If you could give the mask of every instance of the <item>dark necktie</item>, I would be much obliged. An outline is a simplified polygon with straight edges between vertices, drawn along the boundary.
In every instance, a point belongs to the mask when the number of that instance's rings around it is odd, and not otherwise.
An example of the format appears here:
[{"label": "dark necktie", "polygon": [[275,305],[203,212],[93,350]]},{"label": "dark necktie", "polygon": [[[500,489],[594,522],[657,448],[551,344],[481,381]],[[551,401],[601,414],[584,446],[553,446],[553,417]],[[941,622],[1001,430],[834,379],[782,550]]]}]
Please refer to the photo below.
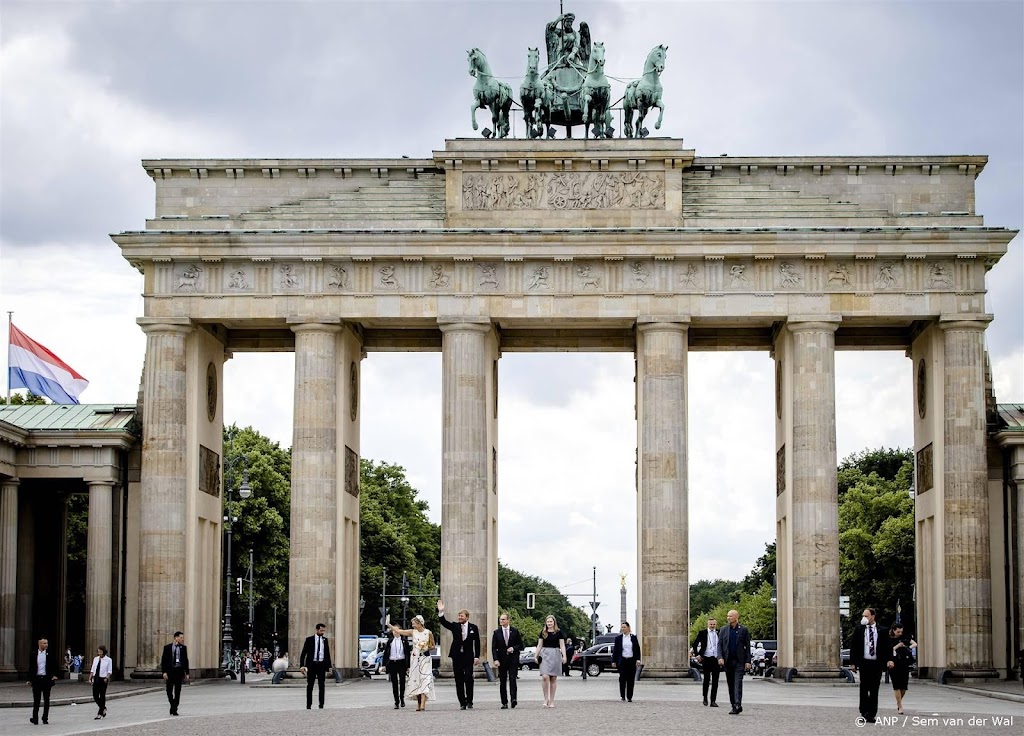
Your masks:
[{"label": "dark necktie", "polygon": [[869,635],[869,647],[868,651],[871,658],[876,656],[874,629],[873,625],[869,625],[868,629]]},{"label": "dark necktie", "polygon": [[316,639],[316,648],[315,661],[319,662],[322,658],[321,651],[321,637],[317,636]]}]

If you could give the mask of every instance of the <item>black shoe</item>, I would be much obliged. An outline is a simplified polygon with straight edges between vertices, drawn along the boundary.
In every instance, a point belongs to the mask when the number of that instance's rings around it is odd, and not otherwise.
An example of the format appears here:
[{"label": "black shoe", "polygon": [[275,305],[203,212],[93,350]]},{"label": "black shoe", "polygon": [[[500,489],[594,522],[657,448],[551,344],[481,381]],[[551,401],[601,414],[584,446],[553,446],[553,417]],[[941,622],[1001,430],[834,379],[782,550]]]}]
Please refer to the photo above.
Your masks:
[{"label": "black shoe", "polygon": [[311,705],[307,705],[307,707],[306,705],[307,709],[311,709]]},{"label": "black shoe", "polygon": [[739,709],[738,711],[735,707],[728,713],[731,715],[738,715],[739,713]]},{"label": "black shoe", "polygon": [[876,719],[874,718],[867,718],[866,721],[868,723],[872,723],[872,724],[876,722]]},{"label": "black shoe", "polygon": [[738,713],[742,713],[743,711],[743,709],[741,705],[737,705],[739,706],[736,706],[736,711],[737,709]]},{"label": "black shoe", "polygon": [[468,709],[473,709],[473,705],[472,703],[468,703],[467,706]]},{"label": "black shoe", "polygon": [[461,711],[462,710],[466,710],[467,706],[463,704],[463,705],[460,706]]},{"label": "black shoe", "polygon": [[517,704],[517,702],[516,701],[512,701],[511,706],[512,709],[516,708]]},{"label": "black shoe", "polygon": [[504,703],[501,705],[501,709],[508,709],[508,705]]},{"label": "black shoe", "polygon": [[30,718],[30,723],[32,723],[34,725],[38,725],[38,719],[36,718]]},{"label": "black shoe", "polygon": [[177,717],[179,714],[176,709],[172,714],[173,716]]},{"label": "black shoe", "polygon": [[630,698],[626,700],[628,701],[627,702],[631,703],[632,701],[632,699]]},{"label": "black shoe", "polygon": [[621,696],[620,699],[624,702],[626,700],[624,696]]},{"label": "black shoe", "polygon": [[703,704],[704,706],[708,706],[708,699],[705,697],[703,700]]},{"label": "black shoe", "polygon": [[397,703],[395,703],[394,708],[395,709],[399,709],[400,707],[401,706]]},{"label": "black shoe", "polygon": [[717,703],[713,702],[709,706],[715,708],[719,707]]},{"label": "black shoe", "polygon": [[404,708],[405,706],[405,700],[403,697],[400,702],[400,706]]},{"label": "black shoe", "polygon": [[[48,719],[44,718],[42,721],[42,722],[44,725],[48,725]],[[874,722],[874,719],[872,719],[871,722]]]},{"label": "black shoe", "polygon": [[321,703],[318,707],[319,709],[323,709],[324,707],[323,703],[322,705]]}]

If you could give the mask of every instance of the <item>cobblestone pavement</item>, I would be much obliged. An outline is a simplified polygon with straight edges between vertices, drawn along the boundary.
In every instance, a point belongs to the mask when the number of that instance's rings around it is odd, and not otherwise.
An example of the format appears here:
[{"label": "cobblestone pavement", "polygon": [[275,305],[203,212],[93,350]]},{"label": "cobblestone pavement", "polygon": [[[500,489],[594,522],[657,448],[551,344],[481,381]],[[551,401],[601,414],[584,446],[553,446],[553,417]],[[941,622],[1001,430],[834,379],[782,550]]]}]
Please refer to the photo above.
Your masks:
[{"label": "cobblestone pavement", "polygon": [[[1024,734],[1024,716],[1021,705],[926,683],[913,683],[908,695],[906,717],[896,715],[890,689],[881,690],[879,723],[862,728],[856,724],[858,687],[745,681],[743,714],[728,716],[728,696],[723,684],[719,699],[727,706],[714,709],[701,706],[701,688],[697,683],[668,684],[640,681],[632,704],[619,701],[616,678],[560,678],[555,710],[543,708],[540,683],[534,674],[520,678],[519,707],[500,711],[497,685],[477,682],[474,711],[459,711],[452,682],[437,683],[437,698],[425,713],[416,713],[414,705],[395,712],[388,682],[381,678],[328,685],[325,710],[304,709],[304,688],[300,683],[267,687],[261,679],[251,678],[247,685],[227,681],[196,684],[183,689],[179,718],[170,717],[163,692],[148,692],[108,703],[108,718],[95,722],[92,701],[51,708],[49,726],[30,725],[26,708],[0,708],[0,732],[6,736],[100,732],[118,736],[204,735],[227,736],[258,733],[317,735],[358,733],[409,736],[440,734],[447,736],[615,736],[635,734],[779,734],[807,736],[892,732],[952,736],[963,734]],[[1004,726],[993,721],[994,717],[1006,719]]]}]

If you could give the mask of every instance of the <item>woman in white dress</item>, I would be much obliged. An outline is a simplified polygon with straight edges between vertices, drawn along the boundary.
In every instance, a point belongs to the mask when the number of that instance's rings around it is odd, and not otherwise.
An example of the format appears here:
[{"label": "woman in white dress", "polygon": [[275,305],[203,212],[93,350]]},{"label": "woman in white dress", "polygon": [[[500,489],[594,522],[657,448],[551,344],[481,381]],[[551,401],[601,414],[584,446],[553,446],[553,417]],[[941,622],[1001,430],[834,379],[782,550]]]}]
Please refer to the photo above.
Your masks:
[{"label": "woman in white dress", "polygon": [[406,697],[411,698],[415,697],[417,702],[417,712],[426,710],[427,701],[435,699],[433,684],[433,669],[431,652],[435,645],[433,634],[424,628],[424,620],[422,616],[418,615],[412,618],[412,630],[403,630],[391,624],[391,629],[395,635],[406,636],[411,636],[412,640],[410,667],[406,687]]},{"label": "woman in white dress", "polygon": [[557,679],[562,671],[562,666],[566,663],[565,634],[558,628],[556,618],[552,615],[547,615],[545,625],[540,634],[537,645],[535,659],[540,665],[540,670],[545,707],[554,708],[555,693],[557,685]]}]

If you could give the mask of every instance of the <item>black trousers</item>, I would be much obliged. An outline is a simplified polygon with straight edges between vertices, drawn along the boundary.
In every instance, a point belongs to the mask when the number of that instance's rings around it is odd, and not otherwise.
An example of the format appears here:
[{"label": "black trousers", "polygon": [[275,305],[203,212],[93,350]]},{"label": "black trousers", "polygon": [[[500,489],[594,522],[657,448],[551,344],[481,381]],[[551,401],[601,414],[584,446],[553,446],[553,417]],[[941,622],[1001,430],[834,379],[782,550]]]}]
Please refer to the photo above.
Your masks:
[{"label": "black trousers", "polygon": [[105,703],[108,684],[106,678],[94,677],[92,685],[93,700],[98,705],[98,713],[101,714],[105,711]]},{"label": "black trousers", "polygon": [[742,687],[744,672],[744,663],[733,660],[727,660],[724,667],[731,704],[734,708],[738,708],[742,707]]},{"label": "black trousers", "polygon": [[716,703],[719,682],[720,670],[717,658],[713,657],[702,657],[703,689],[703,699],[707,702],[710,686],[710,703]]},{"label": "black trousers", "polygon": [[859,667],[860,677],[860,695],[859,710],[864,719],[874,719],[877,714],[879,689],[884,666],[877,661],[863,660]]},{"label": "black trousers", "polygon": [[452,658],[452,663],[457,695],[460,705],[473,705],[473,658],[472,654],[464,654],[458,657]]},{"label": "black trousers", "polygon": [[318,695],[319,699],[318,703],[320,707],[324,707],[325,697],[325,682],[326,668],[323,663],[314,663],[307,664],[306,705],[307,709],[311,708],[312,702],[312,693],[315,681],[318,685]]},{"label": "black trousers", "polygon": [[184,670],[177,669],[167,673],[166,688],[166,692],[171,712],[173,713],[177,712],[180,701],[180,696],[182,684],[184,676]]},{"label": "black trousers", "polygon": [[43,720],[47,722],[50,704],[50,695],[53,682],[52,678],[48,676],[42,676],[34,675],[31,680],[33,693],[33,711],[32,716],[33,720],[38,721],[40,701],[42,698],[43,706]]},{"label": "black trousers", "polygon": [[636,667],[637,659],[635,658],[622,658],[619,663],[619,685],[620,697],[625,698],[631,701],[633,696],[634,688],[636,677]]},{"label": "black trousers", "polygon": [[499,671],[499,686],[501,703],[504,705],[508,703],[508,695],[511,694],[511,703],[517,704],[517,686],[518,668],[515,661],[510,657],[507,660],[507,667],[505,662],[500,662]]},{"label": "black trousers", "polygon": [[394,665],[389,663],[387,668],[389,679],[392,685],[395,705],[399,705],[404,699],[405,695],[407,674],[408,668],[404,666],[404,661],[402,665]]}]

